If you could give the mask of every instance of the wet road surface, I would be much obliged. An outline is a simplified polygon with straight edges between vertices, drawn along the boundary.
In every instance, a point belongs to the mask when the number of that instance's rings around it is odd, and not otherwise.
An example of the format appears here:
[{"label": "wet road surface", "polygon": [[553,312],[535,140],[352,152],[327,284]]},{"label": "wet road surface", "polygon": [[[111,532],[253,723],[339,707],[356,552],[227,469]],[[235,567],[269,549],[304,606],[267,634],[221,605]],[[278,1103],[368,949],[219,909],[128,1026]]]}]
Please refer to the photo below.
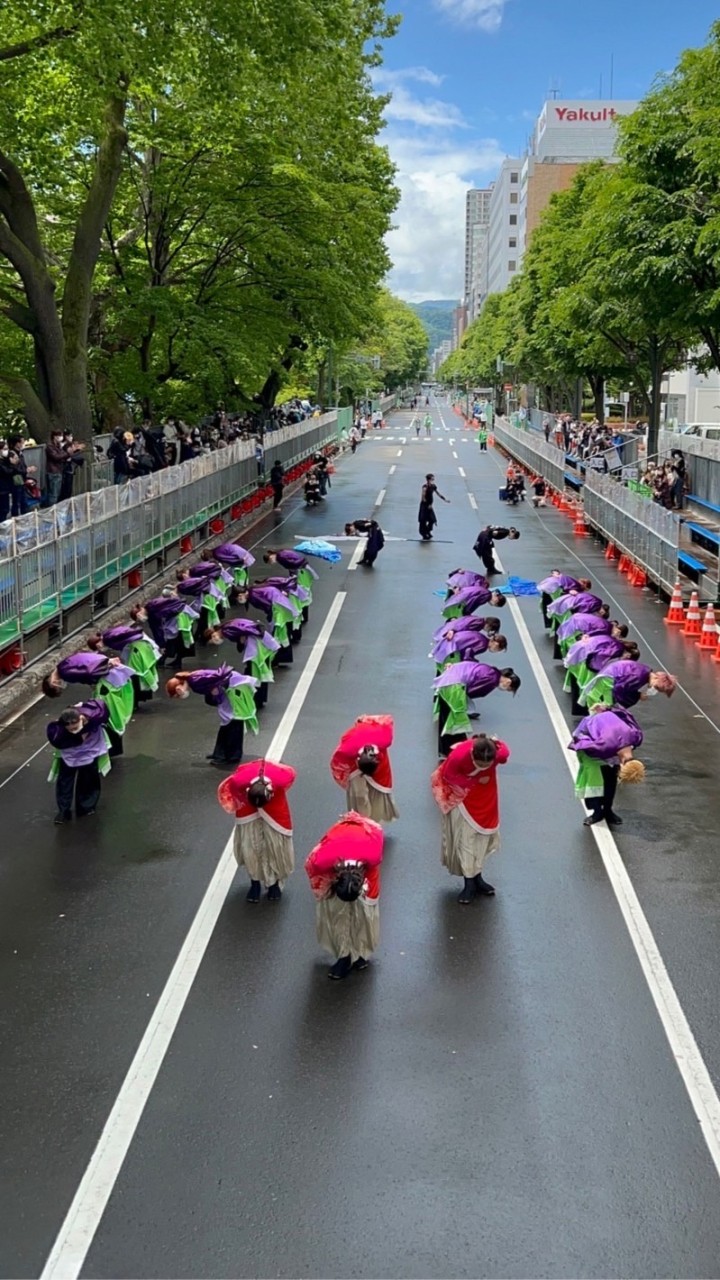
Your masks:
[{"label": "wet road surface", "polygon": [[[330,610],[338,612],[283,755],[299,772],[291,797],[298,863],[344,807],[326,765],[339,734],[361,711],[390,711],[396,718],[393,771],[401,817],[386,839],[379,951],[370,969],[335,985],[314,940],[314,902],[301,869],[290,880],[282,904],[248,908],[240,873],[229,889],[140,1119],[122,1138],[127,1149],[106,1205],[81,1249],[82,1275],[98,1277],[716,1276],[720,1257],[719,1177],[594,840],[587,829],[531,663],[536,650],[571,723],[533,598],[519,601],[531,642],[527,651],[509,608],[502,615],[512,664],[524,681],[516,699],[496,694],[482,704],[482,727],[505,738],[514,754],[501,776],[502,850],[486,869],[498,896],[461,909],[458,885],[439,865],[439,818],[427,786],[437,755],[431,712],[429,638],[440,617],[438,590],[450,568],[476,566],[471,549],[478,523],[511,519],[497,498],[501,459],[480,453],[446,405],[438,407],[432,441],[418,440],[405,413],[343,461],[321,510],[292,509],[276,538],[269,519],[251,539],[291,545],[295,535],[337,535],[346,520],[369,513],[384,488],[380,519],[389,539],[373,571],[350,567],[354,544],[341,540],[342,565],[320,566],[314,606],[293,669],[279,674],[249,754],[268,750]],[[216,714],[196,697],[176,706],[158,697],[136,715],[94,820],[54,829],[48,750],[41,751],[49,703],[34,707],[0,738],[2,1017],[0,1274],[40,1275],[230,835],[230,821],[214,800],[219,775],[204,761],[216,731]],[[592,541],[578,541],[564,517],[522,506],[511,512],[523,538],[498,548],[506,571],[529,579],[584,564],[598,587],[635,625],[642,658],[678,672],[685,692],[641,706],[648,783],[623,794],[617,844],[715,1088],[720,1084],[717,990],[720,965],[717,771],[720,706],[718,669],[662,624],[663,607],[626,585]],[[435,541],[418,543],[416,517],[421,478],[431,468],[452,505],[439,504]],[[68,1251],[53,1274],[76,1275]],[[89,1205],[104,1205],[103,1190],[90,1188]]]}]

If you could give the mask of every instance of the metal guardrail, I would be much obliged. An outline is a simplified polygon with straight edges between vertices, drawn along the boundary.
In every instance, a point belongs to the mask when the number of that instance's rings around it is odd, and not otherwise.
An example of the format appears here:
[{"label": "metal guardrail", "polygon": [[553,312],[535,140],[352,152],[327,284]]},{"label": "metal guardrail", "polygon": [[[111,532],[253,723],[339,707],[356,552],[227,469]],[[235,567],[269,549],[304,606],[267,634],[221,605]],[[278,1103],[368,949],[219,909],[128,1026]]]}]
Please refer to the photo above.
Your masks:
[{"label": "metal guardrail", "polygon": [[[71,499],[0,524],[0,651],[14,644],[81,603],[152,559],[156,566],[163,551],[257,491],[263,480],[258,474],[253,442],[238,442],[179,465]],[[288,469],[319,448],[337,440],[338,420],[334,412],[300,425],[275,431],[265,453],[266,476],[276,458]]]},{"label": "metal guardrail", "polygon": [[562,491],[565,485],[565,476],[564,455],[555,447],[546,443],[526,430],[511,425],[507,420],[497,417],[493,429],[496,442],[521,461],[543,476],[545,480],[557,490]]},{"label": "metal guardrail", "polygon": [[583,502],[586,519],[612,543],[642,565],[653,580],[671,592],[677,578],[680,522],[676,514],[660,506],[652,500],[628,489],[608,475],[588,471],[583,492]]}]

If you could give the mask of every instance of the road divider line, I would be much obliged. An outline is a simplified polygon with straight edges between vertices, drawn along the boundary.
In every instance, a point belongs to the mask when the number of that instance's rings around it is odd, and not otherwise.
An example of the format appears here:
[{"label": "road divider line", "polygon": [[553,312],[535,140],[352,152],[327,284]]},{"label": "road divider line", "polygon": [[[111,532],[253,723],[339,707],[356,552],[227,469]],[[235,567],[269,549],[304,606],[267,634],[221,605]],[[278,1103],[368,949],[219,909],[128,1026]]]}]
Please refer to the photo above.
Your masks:
[{"label": "road divider line", "polygon": [[[597,824],[590,828],[601,856],[612,889],[668,1042],[671,1053],[686,1089],[716,1171],[720,1177],[720,1099],[674,987],[613,835],[607,827]],[[508,596],[508,605],[570,774],[574,782],[577,770],[576,756],[566,748],[571,733],[517,600]],[[500,559],[496,554],[497,566],[504,572]]]},{"label": "road divider line", "polygon": [[348,571],[355,571],[364,552],[366,547],[366,540],[361,538],[352,553],[348,566]]},{"label": "road divider line", "polygon": [[402,448],[398,450],[396,454],[397,457],[401,457],[403,452]]},{"label": "road divider line", "polygon": [[464,479],[466,478],[466,473],[463,467],[459,466],[458,471],[461,477]]},{"label": "road divider line", "polygon": [[[237,871],[232,836],[228,840],[118,1094],[41,1275],[41,1280],[77,1280],[88,1254],[150,1096]],[[339,592],[335,597],[266,754],[268,759],[281,760],[331,637],[347,593]]]},{"label": "road divider line", "polygon": [[474,510],[478,510],[477,502],[473,493],[468,492],[468,498],[471,506]]},{"label": "road divider line", "polygon": [[452,450],[452,454],[453,458],[457,460],[458,456],[457,452],[454,450]]},{"label": "road divider line", "polygon": [[390,467],[388,475],[392,476],[396,471],[396,464],[394,464]]},{"label": "road divider line", "polygon": [[379,492],[378,496],[375,502],[375,508],[379,508],[382,504],[384,500],[386,493],[386,489],[382,488]]}]

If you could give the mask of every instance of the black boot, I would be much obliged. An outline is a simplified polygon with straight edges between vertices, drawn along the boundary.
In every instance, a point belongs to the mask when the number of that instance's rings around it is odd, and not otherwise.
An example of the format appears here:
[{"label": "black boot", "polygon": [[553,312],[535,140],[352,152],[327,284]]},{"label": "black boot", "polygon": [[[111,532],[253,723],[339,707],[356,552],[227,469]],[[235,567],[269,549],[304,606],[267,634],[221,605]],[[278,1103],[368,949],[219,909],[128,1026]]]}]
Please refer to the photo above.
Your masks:
[{"label": "black boot", "polygon": [[279,901],[282,896],[281,886],[276,882],[268,887],[267,894],[268,901]]},{"label": "black boot", "polygon": [[474,879],[465,877],[464,880],[464,887],[458,899],[459,903],[465,905],[470,903],[475,899],[477,892],[477,887]]},{"label": "black boot", "polygon": [[54,825],[61,825],[71,821],[72,815],[70,811],[60,810],[56,814],[54,820]]},{"label": "black boot", "polygon": [[260,900],[261,892],[261,883],[256,880],[252,880],[245,900],[252,903],[256,903]]},{"label": "black boot", "polygon": [[482,874],[478,873],[474,878],[475,885],[478,893],[484,896],[495,896],[495,888],[490,884],[484,880]]},{"label": "black boot", "polygon": [[364,957],[360,956],[354,963],[352,967],[357,971],[361,971],[367,969],[369,965],[369,961]]},{"label": "black boot", "polygon": [[351,959],[350,954],[339,958],[329,971],[328,977],[335,980],[344,979],[349,973],[351,969]]}]

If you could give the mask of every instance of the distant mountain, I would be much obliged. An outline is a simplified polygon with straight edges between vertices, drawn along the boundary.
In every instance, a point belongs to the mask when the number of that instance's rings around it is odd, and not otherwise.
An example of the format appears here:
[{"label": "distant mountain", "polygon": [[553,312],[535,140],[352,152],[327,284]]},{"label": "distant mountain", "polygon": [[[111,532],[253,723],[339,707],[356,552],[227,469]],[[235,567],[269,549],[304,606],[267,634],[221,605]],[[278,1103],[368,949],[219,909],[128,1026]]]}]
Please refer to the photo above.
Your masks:
[{"label": "distant mountain", "polygon": [[453,328],[453,313],[458,304],[456,300],[428,300],[420,303],[414,303],[408,304],[421,320],[428,334],[429,348],[431,352],[445,340],[452,340]]}]

